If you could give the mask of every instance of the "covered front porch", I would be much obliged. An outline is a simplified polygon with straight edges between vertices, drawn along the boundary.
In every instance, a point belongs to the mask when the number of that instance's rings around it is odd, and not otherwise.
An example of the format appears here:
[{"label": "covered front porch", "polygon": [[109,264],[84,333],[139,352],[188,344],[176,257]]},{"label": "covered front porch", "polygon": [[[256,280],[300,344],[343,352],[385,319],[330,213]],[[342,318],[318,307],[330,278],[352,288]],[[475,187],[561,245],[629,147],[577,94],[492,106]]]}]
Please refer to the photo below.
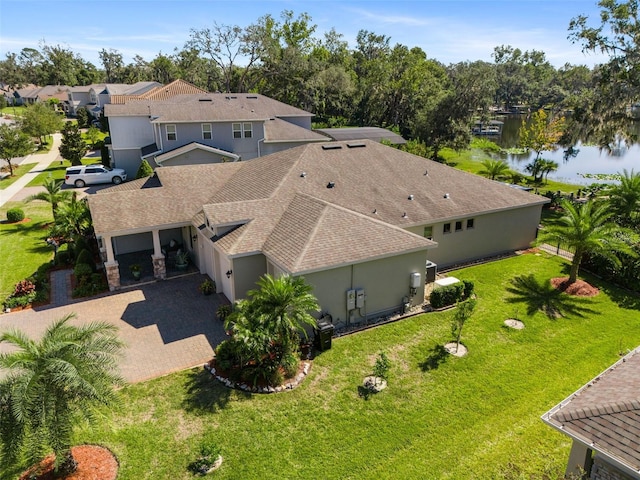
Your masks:
[{"label": "covered front porch", "polygon": [[[166,228],[156,228],[149,231],[129,232],[116,235],[104,235],[100,237],[101,256],[104,263],[108,284],[111,291],[144,281],[160,280],[188,273],[200,272],[198,252],[195,246],[197,239],[197,234],[190,225],[173,225]],[[189,259],[186,265],[179,261],[180,253],[186,253]],[[140,271],[138,276],[134,270]]]}]

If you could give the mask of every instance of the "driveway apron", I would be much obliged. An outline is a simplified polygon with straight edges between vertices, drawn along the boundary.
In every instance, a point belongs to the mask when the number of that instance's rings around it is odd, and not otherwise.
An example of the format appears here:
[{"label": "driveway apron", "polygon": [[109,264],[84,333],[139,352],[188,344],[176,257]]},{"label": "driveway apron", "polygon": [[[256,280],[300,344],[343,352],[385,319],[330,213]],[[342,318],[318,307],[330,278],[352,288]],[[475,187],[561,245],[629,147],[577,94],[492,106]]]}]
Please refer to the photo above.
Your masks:
[{"label": "driveway apron", "polygon": [[[223,296],[214,294],[205,297],[197,288],[206,277],[197,273],[169,280],[154,282],[86,299],[70,300],[69,295],[68,271],[52,272],[51,305],[0,315],[0,332],[12,328],[19,328],[32,338],[39,337],[51,322],[70,313],[77,314],[74,324],[84,324],[95,321],[103,321],[117,326],[121,337],[127,344],[125,354],[120,363],[122,376],[129,382],[138,382],[202,364],[211,359],[215,347],[226,338],[223,325],[215,316],[218,305],[228,302]],[[9,351],[9,346],[0,343],[0,352]]]}]

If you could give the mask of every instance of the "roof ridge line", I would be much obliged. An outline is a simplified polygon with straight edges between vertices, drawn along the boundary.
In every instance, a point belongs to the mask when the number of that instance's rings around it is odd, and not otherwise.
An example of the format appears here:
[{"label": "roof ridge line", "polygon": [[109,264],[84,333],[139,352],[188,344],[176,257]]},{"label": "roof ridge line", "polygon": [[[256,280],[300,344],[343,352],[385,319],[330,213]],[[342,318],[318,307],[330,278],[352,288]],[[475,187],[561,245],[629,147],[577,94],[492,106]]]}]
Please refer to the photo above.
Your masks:
[{"label": "roof ridge line", "polygon": [[632,411],[640,411],[640,396],[639,399],[614,401],[588,407],[582,407],[562,412],[558,412],[555,416],[560,421],[567,421],[578,420],[591,417],[596,417]]},{"label": "roof ridge line", "polygon": [[289,207],[298,195],[307,197],[308,199],[317,203],[322,206],[322,212],[317,218],[314,226],[312,230],[307,237],[307,240],[304,247],[298,256],[294,265],[294,269],[296,270],[299,268],[300,264],[306,253],[310,247],[312,242],[311,242],[317,234],[322,220],[327,215],[329,204],[321,200],[306,194],[295,194],[289,204]]}]

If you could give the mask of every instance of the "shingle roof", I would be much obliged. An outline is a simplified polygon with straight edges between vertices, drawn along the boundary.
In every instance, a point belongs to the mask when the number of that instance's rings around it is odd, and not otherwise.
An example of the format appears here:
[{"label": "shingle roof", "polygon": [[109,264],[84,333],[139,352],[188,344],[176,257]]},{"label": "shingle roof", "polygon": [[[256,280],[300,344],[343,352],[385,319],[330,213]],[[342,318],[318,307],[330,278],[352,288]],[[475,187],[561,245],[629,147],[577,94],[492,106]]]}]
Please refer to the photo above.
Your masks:
[{"label": "shingle roof", "polygon": [[543,420],[566,434],[578,439],[593,449],[606,455],[637,472],[640,472],[640,347],[639,347],[545,414]]},{"label": "shingle roof", "polygon": [[264,134],[265,136],[264,143],[295,142],[314,142],[312,141],[324,142],[331,141],[328,137],[278,118],[270,118],[264,122]]},{"label": "shingle roof", "polygon": [[279,265],[293,273],[411,251],[429,248],[434,243],[403,229],[410,226],[430,224],[449,218],[461,218],[483,213],[546,203],[547,199],[370,141],[355,143],[309,144],[246,162],[157,168],[156,173],[162,187],[135,192],[101,193],[89,199],[97,234],[161,225],[180,221],[188,223],[202,210],[215,225],[245,225],[214,241],[227,255],[238,255],[262,251]]},{"label": "shingle roof", "polygon": [[316,131],[320,132],[336,141],[359,140],[367,139],[379,142],[383,140],[387,140],[393,144],[399,145],[407,143],[405,139],[400,135],[384,128],[376,127],[351,127],[347,128],[336,128],[316,129]]},{"label": "shingle roof", "polygon": [[158,123],[175,122],[193,122],[238,121],[265,120],[276,117],[288,117],[313,116],[310,113],[259,94],[232,94],[211,93],[207,94],[177,95],[167,99],[158,101],[148,100],[141,100],[117,105],[113,104],[105,105],[105,116],[149,116],[156,117],[154,121]]},{"label": "shingle roof", "polygon": [[[196,150],[206,151],[210,153],[214,153],[229,159],[232,161],[237,161],[240,157],[233,153],[196,142],[192,142],[190,143],[165,152],[159,155],[155,158],[155,162],[159,165],[168,160],[180,155]],[[142,151],[142,156],[145,157],[144,151]],[[158,151],[157,146],[155,151]]]}]

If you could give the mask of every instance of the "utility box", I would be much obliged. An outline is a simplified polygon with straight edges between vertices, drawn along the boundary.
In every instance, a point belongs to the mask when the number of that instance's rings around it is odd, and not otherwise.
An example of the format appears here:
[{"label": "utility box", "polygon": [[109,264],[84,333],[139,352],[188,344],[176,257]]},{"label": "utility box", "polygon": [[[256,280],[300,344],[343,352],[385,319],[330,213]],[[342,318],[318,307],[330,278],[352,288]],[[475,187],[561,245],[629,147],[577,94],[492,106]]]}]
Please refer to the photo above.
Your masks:
[{"label": "utility box", "polygon": [[365,306],[365,292],[363,289],[359,289],[357,290],[356,291],[356,308],[364,308]]},{"label": "utility box", "polygon": [[334,331],[334,325],[327,321],[319,321],[315,330],[315,334],[314,341],[316,347],[319,351],[323,351],[331,349],[332,343],[332,338]]},{"label": "utility box", "polygon": [[416,289],[420,287],[421,285],[421,274],[417,272],[415,272],[410,274],[410,287]]},{"label": "utility box", "polygon": [[434,262],[428,261],[426,263],[426,272],[425,283],[431,283],[435,282],[437,273],[437,266]]},{"label": "utility box", "polygon": [[348,290],[347,293],[347,298],[346,302],[347,310],[350,311],[355,309],[356,307],[356,291],[354,290]]}]

